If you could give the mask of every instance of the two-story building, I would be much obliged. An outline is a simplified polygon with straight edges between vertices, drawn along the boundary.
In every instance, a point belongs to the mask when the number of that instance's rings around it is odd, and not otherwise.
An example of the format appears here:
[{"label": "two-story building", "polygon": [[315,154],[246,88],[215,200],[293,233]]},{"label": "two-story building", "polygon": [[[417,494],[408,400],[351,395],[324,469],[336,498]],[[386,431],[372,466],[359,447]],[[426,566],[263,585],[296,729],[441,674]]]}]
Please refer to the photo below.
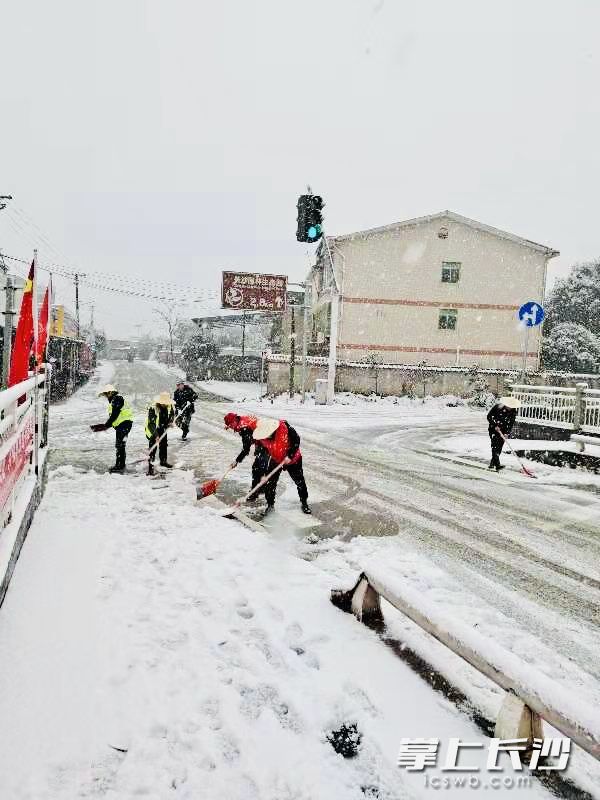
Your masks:
[{"label": "two-story building", "polygon": [[[559,254],[556,250],[448,211],[346,235],[329,238],[319,244],[316,263],[308,278],[312,293],[314,351],[326,352],[331,328],[331,301],[333,290],[338,292],[337,358],[358,361],[374,358],[382,362],[412,364],[424,361],[431,365],[472,365],[499,368],[520,367],[523,361],[524,329],[518,319],[517,310],[526,301],[543,302],[548,261]],[[541,332],[540,327],[529,330],[527,368],[538,368]]]}]

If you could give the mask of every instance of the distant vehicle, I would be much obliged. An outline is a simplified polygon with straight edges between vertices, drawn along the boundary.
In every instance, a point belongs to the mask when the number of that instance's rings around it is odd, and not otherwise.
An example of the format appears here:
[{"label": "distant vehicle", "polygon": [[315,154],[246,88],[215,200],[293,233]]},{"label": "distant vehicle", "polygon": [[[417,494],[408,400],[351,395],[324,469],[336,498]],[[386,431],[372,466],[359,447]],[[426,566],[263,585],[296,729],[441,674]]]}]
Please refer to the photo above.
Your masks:
[{"label": "distant vehicle", "polygon": [[134,351],[130,349],[127,355],[127,360],[130,364],[131,363],[134,361]]}]

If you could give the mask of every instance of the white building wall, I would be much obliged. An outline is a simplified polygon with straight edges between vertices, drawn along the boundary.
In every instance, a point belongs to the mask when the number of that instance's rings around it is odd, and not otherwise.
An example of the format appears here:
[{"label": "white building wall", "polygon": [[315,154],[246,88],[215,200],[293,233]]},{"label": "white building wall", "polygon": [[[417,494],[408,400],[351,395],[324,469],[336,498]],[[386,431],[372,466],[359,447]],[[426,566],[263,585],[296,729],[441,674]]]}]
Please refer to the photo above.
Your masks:
[{"label": "white building wall", "polygon": [[[416,363],[424,360],[431,364],[479,364],[490,367],[521,366],[524,332],[517,319],[517,308],[527,300],[543,301],[548,254],[544,252],[452,220],[436,220],[387,231],[337,240],[334,259],[339,272],[343,264],[341,317],[338,343],[339,357],[356,360],[368,356],[395,363]],[[443,261],[461,262],[461,277],[457,284],[441,282]],[[457,309],[457,330],[440,330],[437,324],[441,308]],[[528,368],[537,368],[540,332],[539,328],[530,330]],[[449,229],[446,239],[438,237],[441,225]]]}]

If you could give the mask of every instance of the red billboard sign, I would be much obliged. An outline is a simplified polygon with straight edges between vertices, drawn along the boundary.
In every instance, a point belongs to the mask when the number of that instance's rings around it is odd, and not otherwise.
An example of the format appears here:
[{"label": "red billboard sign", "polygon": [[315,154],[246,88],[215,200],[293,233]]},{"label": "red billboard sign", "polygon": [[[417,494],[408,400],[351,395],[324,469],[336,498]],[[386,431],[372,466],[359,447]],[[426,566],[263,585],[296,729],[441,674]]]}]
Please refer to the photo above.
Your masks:
[{"label": "red billboard sign", "polygon": [[225,271],[222,278],[222,307],[230,309],[256,311],[284,311],[286,307],[287,276],[240,272]]}]

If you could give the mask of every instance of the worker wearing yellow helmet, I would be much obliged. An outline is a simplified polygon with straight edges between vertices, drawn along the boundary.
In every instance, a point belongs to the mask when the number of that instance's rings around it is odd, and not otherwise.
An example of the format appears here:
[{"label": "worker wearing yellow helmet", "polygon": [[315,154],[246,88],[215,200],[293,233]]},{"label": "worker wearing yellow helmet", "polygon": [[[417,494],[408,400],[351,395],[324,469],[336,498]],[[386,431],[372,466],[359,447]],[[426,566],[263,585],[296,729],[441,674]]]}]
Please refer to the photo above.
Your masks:
[{"label": "worker wearing yellow helmet", "polygon": [[115,431],[115,442],[116,456],[115,465],[109,468],[110,473],[121,473],[125,470],[126,452],[126,443],[133,424],[133,412],[129,405],[115,387],[111,384],[106,384],[98,394],[99,397],[106,397],[109,405],[107,422],[90,426],[95,431],[106,430],[112,427]]}]

